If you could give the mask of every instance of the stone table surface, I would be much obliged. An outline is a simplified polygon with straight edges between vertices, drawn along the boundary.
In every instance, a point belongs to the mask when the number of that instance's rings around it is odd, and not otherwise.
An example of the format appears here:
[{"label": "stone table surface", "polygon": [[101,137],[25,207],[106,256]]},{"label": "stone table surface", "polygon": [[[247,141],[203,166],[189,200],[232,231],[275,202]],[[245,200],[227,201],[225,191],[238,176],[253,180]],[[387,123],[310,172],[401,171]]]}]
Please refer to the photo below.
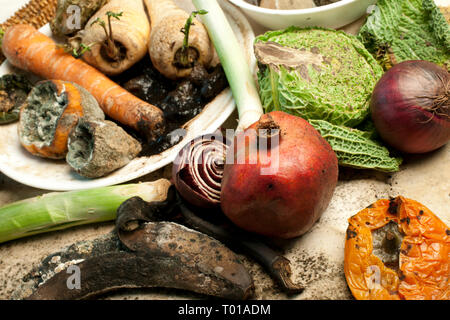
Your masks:
[{"label": "stone table surface", "polygon": [[[287,241],[276,241],[277,245],[284,250],[285,256],[291,260],[293,269],[293,279],[307,287],[302,294],[289,297],[279,291],[277,287],[257,263],[245,256],[239,255],[254,279],[256,290],[255,299],[350,299],[351,295],[346,285],[343,270],[343,260],[345,233],[348,218],[378,199],[401,195],[422,202],[448,225],[450,225],[450,144],[436,151],[425,155],[406,156],[400,172],[393,174],[387,174],[363,170],[340,168],[339,182],[331,202],[318,223],[306,234],[299,238]],[[112,230],[113,223],[94,224],[36,236],[0,244],[0,299],[10,299],[13,292],[21,283],[24,276],[46,256],[80,240],[93,239]],[[203,296],[169,289],[125,290],[108,296],[107,299],[182,299],[186,298],[203,299]],[[0,172],[0,206],[18,200],[40,195],[47,192],[17,183]],[[26,1],[12,1],[0,0],[0,22],[4,20]],[[151,181],[161,177],[170,177],[170,165],[137,180],[142,181]],[[343,29],[354,34],[364,20],[360,20]],[[253,23],[255,33],[259,34],[265,30]]]}]

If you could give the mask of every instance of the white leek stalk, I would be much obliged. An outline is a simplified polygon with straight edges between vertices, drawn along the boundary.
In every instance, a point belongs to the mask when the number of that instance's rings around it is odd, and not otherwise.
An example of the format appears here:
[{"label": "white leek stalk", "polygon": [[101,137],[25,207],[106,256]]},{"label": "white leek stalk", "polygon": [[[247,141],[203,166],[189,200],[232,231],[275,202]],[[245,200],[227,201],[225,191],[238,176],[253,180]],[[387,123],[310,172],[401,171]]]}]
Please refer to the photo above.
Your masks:
[{"label": "white leek stalk", "polygon": [[222,10],[216,0],[192,0],[198,10],[204,10],[209,13],[201,16],[203,22],[215,47],[227,78],[236,103],[239,115],[239,119],[238,131],[246,128],[257,121],[263,113],[262,107],[256,84],[244,55],[243,49],[239,44]]},{"label": "white leek stalk", "polygon": [[122,202],[137,195],[146,201],[160,201],[166,198],[170,182],[164,178],[156,181],[136,184],[131,184],[97,188],[86,190],[55,193],[50,193],[40,196],[8,204],[0,208],[0,243],[19,238],[41,233],[68,228],[74,226],[97,222],[109,221],[116,219],[116,211]]}]

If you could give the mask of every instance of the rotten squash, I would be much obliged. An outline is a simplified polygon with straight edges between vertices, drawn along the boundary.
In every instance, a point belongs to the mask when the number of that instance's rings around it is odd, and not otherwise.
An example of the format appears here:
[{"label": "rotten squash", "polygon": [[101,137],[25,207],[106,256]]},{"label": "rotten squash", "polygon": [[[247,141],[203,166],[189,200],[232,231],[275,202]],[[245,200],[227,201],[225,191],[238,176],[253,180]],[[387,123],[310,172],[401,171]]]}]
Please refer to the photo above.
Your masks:
[{"label": "rotten squash", "polygon": [[18,128],[20,142],[25,149],[34,155],[46,158],[57,159],[62,159],[66,156],[68,149],[67,145],[69,133],[81,117],[88,119],[99,120],[104,120],[104,114],[94,97],[87,91],[75,83],[57,80],[46,80],[40,82],[32,89],[20,111],[20,118]]},{"label": "rotten squash", "polygon": [[382,199],[350,218],[345,247],[345,274],[348,286],[355,298],[361,300],[450,300],[450,285],[449,281],[450,269],[450,230],[445,224],[427,208],[418,202],[400,196],[392,199]]}]

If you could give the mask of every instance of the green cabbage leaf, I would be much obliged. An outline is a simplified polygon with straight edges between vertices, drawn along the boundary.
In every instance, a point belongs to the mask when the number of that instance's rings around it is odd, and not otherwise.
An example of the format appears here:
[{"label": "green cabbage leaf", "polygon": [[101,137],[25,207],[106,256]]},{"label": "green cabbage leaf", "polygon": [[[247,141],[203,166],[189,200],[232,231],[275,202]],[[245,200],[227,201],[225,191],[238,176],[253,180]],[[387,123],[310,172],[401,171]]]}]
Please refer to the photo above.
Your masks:
[{"label": "green cabbage leaf", "polygon": [[284,30],[268,32],[256,38],[255,43],[255,54],[259,64],[258,81],[261,99],[265,112],[280,110],[307,119],[316,119],[325,120],[337,125],[356,126],[368,116],[370,99],[373,88],[383,72],[381,67],[356,37],[341,31],[317,28],[303,28],[291,27]]},{"label": "green cabbage leaf", "polygon": [[373,133],[347,127],[334,125],[326,121],[320,120],[309,120],[310,124],[315,128],[330,145],[337,156],[339,165],[362,169],[372,169],[385,172],[394,172],[399,171],[399,166],[402,162],[401,158],[391,156],[389,150],[373,138]]},{"label": "green cabbage leaf", "polygon": [[450,68],[450,28],[444,16],[436,6],[433,0],[379,0],[367,20],[359,32],[358,37],[364,45],[376,58],[382,66],[386,69],[397,63],[407,60],[426,60]]}]

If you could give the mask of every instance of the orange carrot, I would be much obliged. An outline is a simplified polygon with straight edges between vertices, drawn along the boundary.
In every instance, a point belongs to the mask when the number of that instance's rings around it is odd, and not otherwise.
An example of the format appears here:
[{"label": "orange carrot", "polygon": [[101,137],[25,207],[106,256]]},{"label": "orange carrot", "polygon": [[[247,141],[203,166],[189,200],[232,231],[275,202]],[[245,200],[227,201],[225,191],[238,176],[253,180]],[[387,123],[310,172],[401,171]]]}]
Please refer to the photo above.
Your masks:
[{"label": "orange carrot", "polygon": [[33,73],[43,78],[70,81],[82,86],[94,96],[103,110],[109,117],[135,129],[142,133],[150,140],[154,140],[164,132],[164,120],[162,111],[155,106],[145,102],[136,97],[115,83],[99,71],[80,60],[76,59],[57,46],[55,42],[29,25],[16,25],[7,29],[3,38],[2,51],[10,63],[17,67]]}]

